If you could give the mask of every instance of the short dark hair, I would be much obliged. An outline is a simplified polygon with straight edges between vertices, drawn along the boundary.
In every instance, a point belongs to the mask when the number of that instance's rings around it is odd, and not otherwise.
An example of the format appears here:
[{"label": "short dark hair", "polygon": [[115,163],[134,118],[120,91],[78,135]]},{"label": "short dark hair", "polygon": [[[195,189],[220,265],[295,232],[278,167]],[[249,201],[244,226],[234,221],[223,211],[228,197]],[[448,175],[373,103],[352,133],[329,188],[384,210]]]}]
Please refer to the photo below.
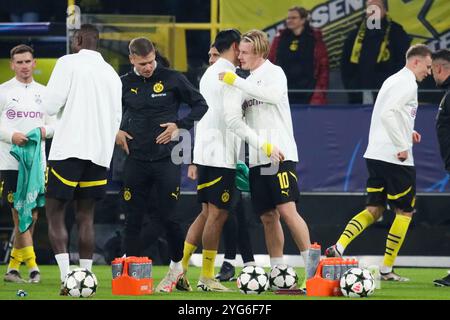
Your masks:
[{"label": "short dark hair", "polygon": [[432,59],[433,61],[438,60],[444,60],[449,63],[450,63],[450,50],[448,49],[440,49],[432,54]]},{"label": "short dark hair", "polygon": [[143,57],[147,56],[147,55],[152,52],[156,50],[152,42],[146,38],[142,37],[138,37],[140,38],[135,38],[130,41],[129,48],[129,54],[131,55],[135,55]]},{"label": "short dark hair", "polygon": [[302,19],[308,18],[309,12],[308,10],[302,7],[298,6],[294,6],[290,8],[289,7],[288,11],[296,11]]},{"label": "short dark hair", "polygon": [[241,33],[236,29],[227,29],[219,32],[216,36],[216,37],[214,41],[214,47],[219,51],[217,52],[222,53],[231,47],[233,43],[235,43],[239,44],[239,43],[241,39]]},{"label": "short dark hair", "polygon": [[31,54],[34,59],[34,52],[33,48],[29,46],[24,44],[20,44],[12,48],[10,52],[10,58],[13,59],[14,57],[14,55],[28,52],[31,53]]},{"label": "short dark hair", "polygon": [[432,52],[426,45],[422,44],[417,44],[412,46],[407,50],[406,55],[406,59],[416,56],[424,57],[429,56],[431,57],[432,53]]},{"label": "short dark hair", "polygon": [[99,39],[99,30],[92,24],[84,24],[80,26],[80,29],[76,30],[75,33],[78,36],[84,38],[82,39],[87,39],[92,43],[97,43]]}]

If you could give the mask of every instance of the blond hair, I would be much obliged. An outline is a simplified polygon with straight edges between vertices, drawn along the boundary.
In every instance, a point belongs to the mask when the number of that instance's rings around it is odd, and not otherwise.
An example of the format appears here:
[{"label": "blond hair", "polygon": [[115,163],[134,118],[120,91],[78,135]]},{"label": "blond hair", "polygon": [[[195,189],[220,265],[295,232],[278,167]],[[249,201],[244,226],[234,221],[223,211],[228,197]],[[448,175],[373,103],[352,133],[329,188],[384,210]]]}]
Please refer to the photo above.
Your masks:
[{"label": "blond hair", "polygon": [[265,59],[268,57],[270,48],[269,43],[269,41],[266,33],[260,30],[255,30],[255,29],[249,31],[242,35],[241,40],[241,42],[247,42],[253,44],[253,50],[255,54],[261,56]]}]

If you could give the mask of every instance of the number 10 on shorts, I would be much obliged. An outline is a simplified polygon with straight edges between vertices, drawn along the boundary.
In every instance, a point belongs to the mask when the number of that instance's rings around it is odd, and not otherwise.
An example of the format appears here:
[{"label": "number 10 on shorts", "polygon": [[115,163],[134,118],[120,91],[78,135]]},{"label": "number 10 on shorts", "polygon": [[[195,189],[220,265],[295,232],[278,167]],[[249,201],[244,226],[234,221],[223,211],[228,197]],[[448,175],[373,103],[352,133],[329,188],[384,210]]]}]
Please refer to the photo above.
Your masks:
[{"label": "number 10 on shorts", "polygon": [[285,189],[289,188],[289,184],[288,173],[286,172],[282,172],[277,174],[279,180],[280,186],[281,189]]}]

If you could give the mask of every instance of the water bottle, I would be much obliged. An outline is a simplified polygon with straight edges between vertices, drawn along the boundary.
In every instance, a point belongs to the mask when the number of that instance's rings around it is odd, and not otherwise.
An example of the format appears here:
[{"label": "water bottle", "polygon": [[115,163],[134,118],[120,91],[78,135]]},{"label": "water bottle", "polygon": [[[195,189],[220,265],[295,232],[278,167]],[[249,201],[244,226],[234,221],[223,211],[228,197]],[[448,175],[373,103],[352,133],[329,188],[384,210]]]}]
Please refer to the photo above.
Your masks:
[{"label": "water bottle", "polygon": [[112,278],[114,279],[121,276],[122,275],[123,265],[123,259],[121,259],[115,258],[117,259],[113,260],[111,264],[112,268]]},{"label": "water bottle", "polygon": [[134,278],[138,279],[142,279],[142,264],[138,263],[129,263],[128,266],[128,275]]},{"label": "water bottle", "polygon": [[308,265],[307,263],[306,275],[307,279],[313,278],[315,274],[320,261],[321,253],[321,246],[316,242],[314,242],[311,246],[309,250]]},{"label": "water bottle", "polygon": [[344,272],[344,260],[341,258],[336,258],[335,263],[335,276],[334,280],[340,280],[341,277]]},{"label": "water bottle", "polygon": [[330,258],[328,258],[324,263],[322,269],[322,278],[329,280],[335,280],[335,265],[333,260],[332,262]]}]

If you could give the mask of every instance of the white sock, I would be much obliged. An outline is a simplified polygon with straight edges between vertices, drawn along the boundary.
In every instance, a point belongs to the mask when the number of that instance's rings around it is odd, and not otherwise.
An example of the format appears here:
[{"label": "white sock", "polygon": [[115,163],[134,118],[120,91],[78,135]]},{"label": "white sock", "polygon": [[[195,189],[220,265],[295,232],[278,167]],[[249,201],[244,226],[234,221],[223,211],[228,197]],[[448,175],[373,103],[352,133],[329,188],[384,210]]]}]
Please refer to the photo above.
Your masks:
[{"label": "white sock", "polygon": [[381,266],[380,270],[381,271],[379,272],[384,274],[392,272],[392,267],[386,266]]},{"label": "white sock", "polygon": [[65,282],[64,281],[67,275],[70,271],[70,265],[69,254],[67,253],[62,253],[60,254],[56,254],[55,257],[56,260],[60,270],[60,274],[61,282]]},{"label": "white sock", "polygon": [[235,259],[224,259],[224,262],[228,262],[229,263],[233,266],[235,266]]},{"label": "white sock", "polygon": [[169,269],[176,270],[182,272],[183,272],[183,269],[181,261],[177,262],[175,262],[171,260],[170,264]]},{"label": "white sock", "polygon": [[79,262],[80,268],[84,268],[88,270],[88,271],[92,271],[92,267],[93,261],[92,259],[79,259]]},{"label": "white sock", "polygon": [[345,249],[341,244],[337,243],[336,244],[336,248],[341,255],[343,255]]},{"label": "white sock", "polygon": [[255,261],[248,261],[250,262],[246,262],[242,265],[247,266],[256,266],[256,265]]},{"label": "white sock", "polygon": [[282,256],[280,257],[270,257],[270,264],[272,268],[276,266],[277,265],[284,264],[284,257]]},{"label": "white sock", "polygon": [[305,268],[304,267],[305,273],[306,275],[306,271],[309,263],[309,248],[308,250],[302,251],[301,254],[302,257],[304,262]]}]

